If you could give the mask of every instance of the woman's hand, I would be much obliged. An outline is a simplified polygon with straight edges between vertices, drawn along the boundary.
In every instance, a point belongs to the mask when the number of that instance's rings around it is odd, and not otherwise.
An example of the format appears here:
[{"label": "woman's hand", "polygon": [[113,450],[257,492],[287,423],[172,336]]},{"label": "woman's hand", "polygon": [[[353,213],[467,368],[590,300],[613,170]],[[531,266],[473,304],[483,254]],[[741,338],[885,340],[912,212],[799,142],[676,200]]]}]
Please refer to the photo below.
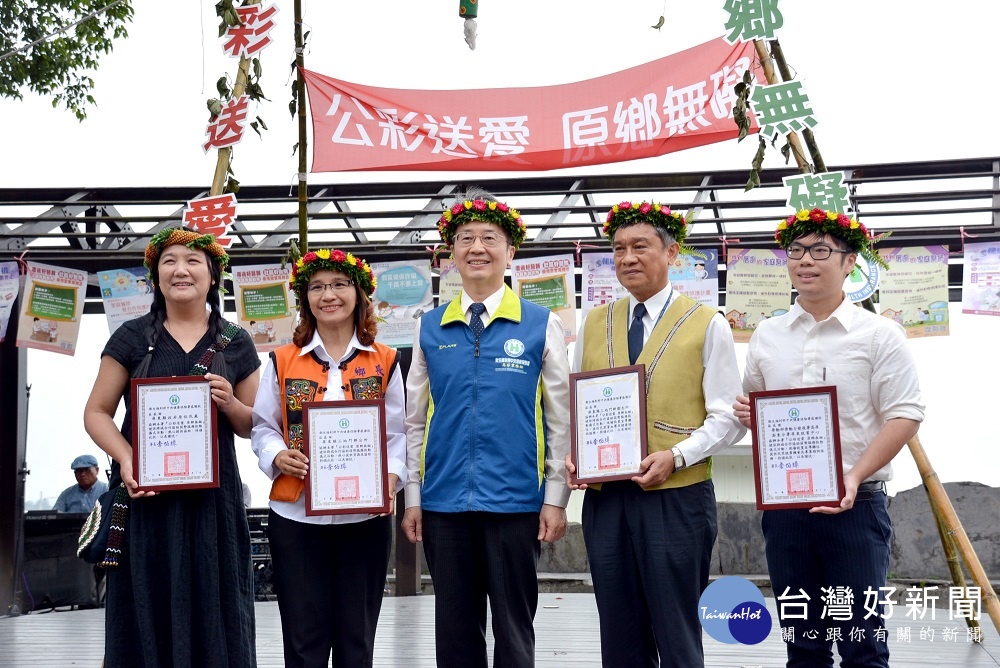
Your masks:
[{"label": "woman's hand", "polygon": [[273,461],[273,466],[280,472],[303,480],[308,470],[308,459],[301,451],[289,448],[281,451],[276,455]]},{"label": "woman's hand", "polygon": [[129,495],[132,499],[155,496],[157,492],[151,491],[137,491],[138,484],[133,475],[132,461],[130,457],[119,462],[121,476]]},{"label": "woman's hand", "polygon": [[394,514],[395,502],[395,498],[397,491],[399,476],[393,473],[388,473],[388,486],[387,491],[389,498],[389,507],[388,512],[370,515],[372,517],[382,517]]},{"label": "woman's hand", "polygon": [[206,372],[205,377],[209,382],[211,396],[216,405],[224,414],[228,414],[236,405],[237,401],[235,398],[232,385],[222,376]]}]

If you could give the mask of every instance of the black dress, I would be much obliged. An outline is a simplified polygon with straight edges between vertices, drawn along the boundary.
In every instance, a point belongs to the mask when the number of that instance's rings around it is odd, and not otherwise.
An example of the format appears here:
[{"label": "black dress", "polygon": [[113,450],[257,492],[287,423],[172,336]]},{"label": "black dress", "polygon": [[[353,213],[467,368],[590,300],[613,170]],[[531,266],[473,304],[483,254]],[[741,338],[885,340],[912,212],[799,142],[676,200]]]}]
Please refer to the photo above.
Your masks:
[{"label": "black dress", "polygon": [[[256,665],[253,590],[249,533],[243,501],[242,483],[236,463],[233,429],[225,416],[219,411],[218,424],[220,488],[216,489],[169,491],[150,498],[133,499],[129,508],[124,555],[118,568],[109,568],[106,605],[105,654],[107,668],[126,667],[170,668],[207,667],[243,668]],[[207,333],[189,354],[164,330],[158,339],[147,377],[186,375],[212,342]],[[103,353],[118,361],[132,376],[148,351],[144,332],[151,315],[124,323],[109,339]],[[226,378],[234,387],[261,365],[249,335],[242,329],[223,352]],[[121,433],[131,443],[131,420],[130,391],[125,390],[126,411]],[[112,478],[114,485],[121,478],[116,462]]]}]

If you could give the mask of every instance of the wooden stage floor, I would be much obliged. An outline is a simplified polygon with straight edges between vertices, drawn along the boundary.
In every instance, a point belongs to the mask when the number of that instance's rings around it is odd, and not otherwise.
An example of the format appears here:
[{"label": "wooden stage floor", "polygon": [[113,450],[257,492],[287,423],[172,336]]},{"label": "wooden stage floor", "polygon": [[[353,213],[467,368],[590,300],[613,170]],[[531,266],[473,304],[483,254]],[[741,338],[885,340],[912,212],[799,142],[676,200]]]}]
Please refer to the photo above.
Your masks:
[{"label": "wooden stage floor", "polygon": [[[0,619],[0,667],[35,668],[100,667],[103,651],[103,609],[54,611]],[[980,645],[967,641],[964,622],[947,620],[947,611],[938,610],[938,620],[913,620],[905,617],[901,608],[887,622],[892,666],[901,668],[942,667],[980,668],[1000,666],[1000,638],[986,615],[982,618],[984,643]],[[538,668],[601,666],[597,614],[593,594],[541,594],[536,619],[536,655]],[[415,668],[434,667],[433,596],[385,598],[379,623],[375,655],[375,666]],[[705,635],[706,666],[719,668],[776,667],[784,666],[784,646],[776,629],[758,646],[727,645]],[[261,668],[282,667],[282,650],[277,603],[260,601],[256,605],[258,663]],[[766,599],[773,618],[777,616],[774,599]],[[926,636],[922,640],[921,629],[933,629],[933,640]],[[899,637],[909,627],[909,642]]]}]

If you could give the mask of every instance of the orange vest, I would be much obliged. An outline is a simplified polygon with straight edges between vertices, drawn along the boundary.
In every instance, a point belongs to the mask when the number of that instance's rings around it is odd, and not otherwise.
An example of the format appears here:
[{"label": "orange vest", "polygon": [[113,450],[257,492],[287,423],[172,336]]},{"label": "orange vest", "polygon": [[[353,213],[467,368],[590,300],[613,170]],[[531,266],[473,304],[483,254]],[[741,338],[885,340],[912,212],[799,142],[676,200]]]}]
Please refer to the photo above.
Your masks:
[{"label": "orange vest", "polygon": [[[304,402],[324,401],[330,365],[313,352],[301,356],[301,348],[293,344],[287,344],[270,353],[276,375],[283,408],[282,417],[286,446],[302,451],[303,443],[302,419]],[[390,378],[399,360],[398,352],[394,349],[376,342],[373,351],[356,350],[352,356],[340,364],[345,400],[367,400],[383,398]],[[304,488],[304,480],[280,473],[271,486],[270,500],[296,502]]]}]

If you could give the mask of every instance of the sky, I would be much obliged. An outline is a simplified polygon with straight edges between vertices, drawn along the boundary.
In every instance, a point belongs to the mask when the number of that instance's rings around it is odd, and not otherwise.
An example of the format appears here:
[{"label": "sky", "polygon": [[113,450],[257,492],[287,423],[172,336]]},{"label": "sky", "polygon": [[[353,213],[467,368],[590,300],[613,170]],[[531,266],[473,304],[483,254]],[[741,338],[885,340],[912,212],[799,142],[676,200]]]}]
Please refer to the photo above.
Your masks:
[{"label": "sky", "polygon": [[[994,125],[1000,96],[992,80],[1000,5],[994,0],[959,0],[948,5],[900,2],[783,0],[780,38],[789,63],[804,84],[819,124],[814,132],[828,165],[1000,156],[1000,136]],[[652,61],[724,34],[723,0],[682,3],[676,0],[584,0],[560,4],[525,0],[481,0],[477,51],[466,47],[456,2],[318,2],[303,2],[305,28],[311,31],[305,66],[340,79],[384,87],[451,89],[551,85],[591,78]],[[216,96],[215,81],[223,75],[235,76],[236,60],[222,57],[213,2],[178,0],[174,2],[137,2],[129,39],[119,41],[94,74],[96,104],[83,124],[45,99],[27,93],[24,101],[0,100],[0,187],[196,186],[209,188],[217,157],[201,150],[208,115],[204,101]],[[961,317],[953,308],[952,337],[912,341],[929,411],[921,436],[943,480],[972,480],[1000,486],[1000,457],[983,451],[997,441],[985,416],[993,410],[986,398],[1000,375],[1000,362],[989,352],[1000,330],[1000,319]],[[27,501],[54,496],[74,481],[67,465],[76,454],[98,451],[82,429],[82,411],[107,333],[103,316],[86,317],[76,357],[29,351],[28,376],[32,387],[29,433]],[[270,128],[260,140],[251,132],[235,150],[233,168],[242,184],[294,184],[297,170],[295,122],[288,113],[290,65],[294,57],[291,1],[280,0],[274,43],[262,54],[262,86],[268,99],[256,111]],[[747,169],[757,144],[732,141],[645,160],[574,170],[585,174]],[[311,183],[475,178],[467,173],[310,174]],[[267,484],[245,442],[239,445],[244,479],[251,485],[256,506],[265,503]],[[905,454],[896,459],[898,491],[920,484],[911,460]],[[784,165],[777,150],[769,152],[764,167]],[[52,421],[49,406],[58,406],[65,416]],[[661,31],[649,27],[665,16]]]}]

